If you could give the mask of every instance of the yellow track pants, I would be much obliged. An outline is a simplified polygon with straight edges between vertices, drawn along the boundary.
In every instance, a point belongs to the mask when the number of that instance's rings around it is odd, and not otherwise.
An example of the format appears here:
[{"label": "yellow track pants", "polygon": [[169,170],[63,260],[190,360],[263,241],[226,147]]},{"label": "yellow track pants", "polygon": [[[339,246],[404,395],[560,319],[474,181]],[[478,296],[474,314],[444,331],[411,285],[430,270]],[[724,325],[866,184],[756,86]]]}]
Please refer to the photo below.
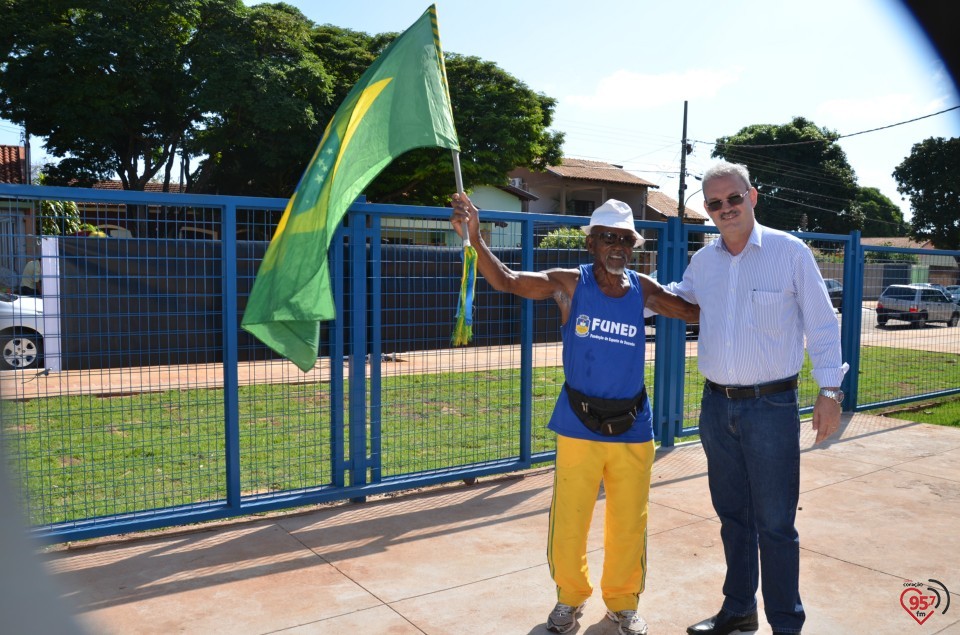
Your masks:
[{"label": "yellow track pants", "polygon": [[653,441],[642,443],[597,442],[558,436],[554,489],[550,512],[547,554],[551,575],[556,584],[559,602],[577,607],[592,594],[586,555],[588,534],[601,481],[604,487],[606,501],[604,527],[604,562],[600,585],[605,604],[610,611],[637,610],[639,594],[644,590],[646,571],[646,546],[649,490],[655,449]]}]

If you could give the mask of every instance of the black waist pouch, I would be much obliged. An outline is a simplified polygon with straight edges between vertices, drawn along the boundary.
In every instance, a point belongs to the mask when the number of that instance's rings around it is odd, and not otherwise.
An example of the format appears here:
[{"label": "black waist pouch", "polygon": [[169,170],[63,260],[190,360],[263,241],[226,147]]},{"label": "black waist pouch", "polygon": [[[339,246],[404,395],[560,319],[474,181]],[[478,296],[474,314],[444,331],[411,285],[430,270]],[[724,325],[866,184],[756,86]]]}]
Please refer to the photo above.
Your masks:
[{"label": "black waist pouch", "polygon": [[569,384],[565,382],[565,389],[571,408],[584,425],[593,432],[605,436],[616,436],[622,434],[631,428],[638,414],[642,409],[647,398],[645,387],[633,398],[627,399],[606,399],[588,396],[572,388]]}]

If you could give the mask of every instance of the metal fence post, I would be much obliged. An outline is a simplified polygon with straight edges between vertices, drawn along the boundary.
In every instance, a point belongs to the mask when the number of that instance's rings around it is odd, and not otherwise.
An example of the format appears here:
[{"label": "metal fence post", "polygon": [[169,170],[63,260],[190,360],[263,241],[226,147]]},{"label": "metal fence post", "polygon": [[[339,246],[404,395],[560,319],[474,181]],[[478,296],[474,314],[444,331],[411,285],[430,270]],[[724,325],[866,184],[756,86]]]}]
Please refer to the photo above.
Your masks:
[{"label": "metal fence post", "polygon": [[345,227],[341,224],[336,230],[327,255],[335,304],[336,318],[328,332],[330,356],[330,418],[331,424],[330,449],[332,476],[331,482],[334,487],[343,488],[346,484],[346,472],[350,468],[345,458],[345,414],[344,391],[345,328],[344,313],[345,292],[344,276],[344,244]]},{"label": "metal fence post", "polygon": [[[350,486],[366,485],[367,481],[366,388],[367,320],[367,256],[366,213],[355,212],[349,216],[348,241],[350,303],[349,387],[348,391],[349,407],[348,425],[350,480]],[[351,498],[355,502],[362,502],[365,497]]]},{"label": "metal fence post", "polygon": [[[660,431],[660,442],[663,447],[673,447],[677,430],[682,426],[685,364],[685,329],[679,320],[670,319],[657,315],[656,319],[655,351],[654,417],[655,431]],[[665,282],[679,281],[686,265],[687,241],[683,224],[679,218],[669,218],[658,249],[658,271],[664,272],[657,276]]]},{"label": "metal fence post", "polygon": [[[519,460],[526,466],[530,465],[532,453],[532,416],[533,400],[532,396],[533,360],[532,352],[534,324],[533,319],[534,309],[532,300],[523,299],[521,303],[521,323],[520,354],[521,358],[520,377],[520,437]],[[533,222],[529,220],[522,220],[521,225],[521,270],[530,271],[534,268],[533,246],[534,241]]]},{"label": "metal fence post", "polygon": [[222,293],[224,413],[227,503],[230,508],[239,509],[241,505],[240,460],[238,350],[237,261],[236,228],[236,204],[228,203],[223,207],[222,224],[221,259],[223,282]]},{"label": "metal fence post", "polygon": [[369,237],[371,274],[370,279],[369,309],[366,313],[365,322],[369,322],[369,366],[370,370],[369,391],[369,452],[366,458],[371,483],[379,483],[382,479],[382,381],[382,324],[381,229],[381,216],[372,215],[370,219]]},{"label": "metal fence post", "polygon": [[841,341],[842,359],[850,365],[842,383],[842,389],[846,395],[843,407],[844,411],[852,412],[856,409],[859,372],[864,284],[864,253],[861,242],[861,231],[853,230],[844,245],[844,290],[842,302]]}]

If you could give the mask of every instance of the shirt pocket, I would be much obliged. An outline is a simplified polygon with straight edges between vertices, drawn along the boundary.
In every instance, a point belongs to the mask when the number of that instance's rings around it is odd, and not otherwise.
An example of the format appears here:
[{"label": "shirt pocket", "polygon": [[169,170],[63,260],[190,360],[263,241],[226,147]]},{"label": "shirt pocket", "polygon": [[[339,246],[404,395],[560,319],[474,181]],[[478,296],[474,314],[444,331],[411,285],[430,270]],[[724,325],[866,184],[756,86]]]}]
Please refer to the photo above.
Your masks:
[{"label": "shirt pocket", "polygon": [[749,323],[752,327],[761,331],[778,332],[782,330],[785,317],[784,313],[786,296],[782,292],[772,291],[752,290],[750,297]]}]

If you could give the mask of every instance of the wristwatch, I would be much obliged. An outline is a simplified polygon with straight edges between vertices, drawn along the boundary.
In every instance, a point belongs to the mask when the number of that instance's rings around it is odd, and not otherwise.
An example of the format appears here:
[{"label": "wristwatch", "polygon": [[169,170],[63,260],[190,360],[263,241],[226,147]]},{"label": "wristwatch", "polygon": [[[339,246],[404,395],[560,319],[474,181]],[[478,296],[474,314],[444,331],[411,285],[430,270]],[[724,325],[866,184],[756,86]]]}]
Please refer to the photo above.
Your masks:
[{"label": "wristwatch", "polygon": [[834,390],[826,388],[821,388],[818,394],[835,400],[838,404],[842,404],[844,397],[844,392],[841,390]]}]

